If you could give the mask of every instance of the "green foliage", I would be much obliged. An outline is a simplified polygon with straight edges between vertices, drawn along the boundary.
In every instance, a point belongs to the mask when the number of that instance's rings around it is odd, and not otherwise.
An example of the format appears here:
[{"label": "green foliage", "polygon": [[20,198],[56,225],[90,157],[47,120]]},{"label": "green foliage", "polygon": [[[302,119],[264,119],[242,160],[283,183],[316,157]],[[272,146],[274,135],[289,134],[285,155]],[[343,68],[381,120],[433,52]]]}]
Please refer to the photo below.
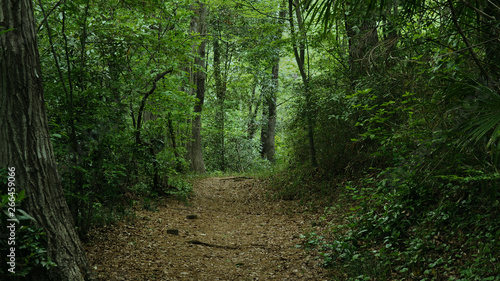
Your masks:
[{"label": "green foliage", "polygon": [[500,93],[496,90],[479,83],[469,82],[470,83],[459,84],[456,86],[461,87],[462,95],[477,93],[477,98],[473,101],[464,103],[464,108],[468,110],[471,117],[465,128],[469,135],[472,141],[477,142],[489,136],[487,140],[487,147],[491,147],[492,151],[498,158],[498,151],[500,136]]},{"label": "green foliage", "polygon": [[92,206],[92,213],[91,220],[89,223],[90,226],[99,228],[116,223],[122,220],[135,220],[135,213],[131,210],[129,208],[132,204],[121,203],[115,206],[105,206],[99,202],[94,202]]},{"label": "green foliage", "polygon": [[[248,138],[249,124],[252,117],[248,115],[247,110],[244,106],[245,100],[240,100],[247,97],[228,97],[225,103],[226,113],[225,112],[224,141],[224,156],[225,170],[233,172],[247,172],[257,170],[264,170],[270,167],[270,162],[262,158],[260,154],[261,146],[260,140],[255,137],[250,139]],[[208,171],[221,171],[220,163],[218,160],[221,154],[220,141],[220,128],[214,125],[217,123],[217,101],[213,95],[208,95],[205,105],[204,120],[205,128],[203,138],[203,142],[205,161],[206,167]],[[258,117],[254,116],[254,126],[261,126],[263,121]],[[234,86],[235,90],[239,86],[237,82],[236,85],[231,85],[230,91]],[[250,105],[254,107],[259,105]],[[246,101],[251,103],[254,101]]]},{"label": "green foliage", "polygon": [[[256,139],[247,139],[242,127],[235,129],[232,128],[226,125],[225,136],[225,147],[226,151],[225,156],[225,163],[227,171],[240,172],[245,172],[257,170],[262,170],[268,168],[270,165],[268,161],[264,159],[262,159],[259,153],[260,147],[260,141]],[[213,131],[207,130],[204,140],[205,153],[207,170],[212,171],[220,170],[219,169],[218,163],[211,161],[217,159],[215,155],[221,153],[214,144],[217,140]],[[210,116],[206,116],[210,123]]]},{"label": "green foliage", "polygon": [[[457,149],[456,142],[450,137],[434,134],[426,147],[416,154],[408,140],[422,140],[422,134],[411,134],[402,139],[395,137],[398,132],[393,132],[392,136],[384,134],[375,136],[381,143],[380,152],[373,155],[377,157],[388,157],[394,166],[366,174],[363,179],[343,185],[341,201],[356,201],[358,206],[352,209],[352,214],[345,218],[349,221],[346,225],[332,226],[332,232],[327,235],[337,237],[333,240],[320,239],[306,242],[311,246],[318,246],[325,263],[336,272],[349,276],[349,280],[356,280],[362,275],[369,279],[392,279],[395,275],[404,279],[412,278],[438,280],[454,276],[460,280],[494,279],[498,270],[496,254],[500,248],[500,243],[497,238],[500,233],[500,225],[495,218],[499,215],[498,187],[499,174],[493,170],[455,168],[464,165],[464,154]],[[436,166],[441,163],[447,163],[447,165]]]},{"label": "green foliage", "polygon": [[174,176],[169,178],[169,187],[170,187],[166,192],[167,194],[175,196],[177,199],[187,203],[187,201],[191,196],[193,191],[192,189],[192,185],[182,177],[180,176]]},{"label": "green foliage", "polygon": [[[190,0],[148,3],[112,0],[92,2],[81,0],[61,3],[52,0],[41,3],[55,9],[47,16],[41,5],[35,7],[39,23],[47,17],[38,32],[52,142],[72,214],[82,237],[94,225],[106,224],[127,214],[126,208],[138,202],[146,209],[155,210],[157,196],[168,194],[187,201],[192,191],[183,176],[189,165],[184,158],[188,151],[195,100],[186,70],[193,61],[193,50],[203,40],[207,40],[205,104],[201,114],[203,151],[207,170],[217,176],[230,172],[269,171],[277,170],[261,154],[262,146],[258,136],[268,121],[265,106],[272,93],[277,95],[276,153],[278,163],[288,163],[287,172],[272,178],[276,199],[297,200],[314,208],[334,205],[352,210],[323,234],[315,229],[303,237],[307,248],[316,248],[325,262],[341,279],[364,280],[424,279],[429,280],[493,280],[498,277],[499,224],[495,218],[499,216],[499,95],[498,8],[490,2],[410,1],[300,1],[308,23],[296,42],[282,19],[275,19],[284,3],[265,1],[250,4],[209,1],[207,37],[188,33],[193,13]],[[292,50],[292,41],[304,47],[302,57],[307,78],[302,81]],[[280,56],[279,85],[277,89],[272,71]],[[315,144],[317,167],[309,165],[312,152],[310,142]],[[218,45],[219,61],[214,61],[214,45]]]},{"label": "green foliage", "polygon": [[347,216],[348,223],[334,227],[328,235],[336,238],[332,240],[320,239],[305,241],[310,246],[317,245],[326,266],[332,267],[337,274],[348,276],[349,280],[402,278],[438,280],[452,278],[463,280],[494,279],[498,270],[496,252],[500,251],[500,243],[497,238],[500,233],[500,225],[495,218],[499,215],[498,187],[499,175],[494,165],[489,164],[486,146],[463,146],[460,131],[447,128],[443,125],[426,122],[432,114],[439,114],[435,105],[426,102],[425,96],[407,93],[394,100],[379,97],[377,90],[359,91],[348,98],[358,101],[352,107],[360,112],[356,126],[364,129],[353,142],[370,143],[377,147],[371,154],[373,164],[361,178],[340,187],[344,202],[356,202],[351,215]]},{"label": "green foliage", "polygon": [[300,204],[311,208],[312,209],[318,209],[324,204],[330,204],[331,198],[335,197],[338,191],[334,186],[341,179],[333,179],[323,171],[302,166],[293,167],[289,166],[286,169],[274,171],[273,175],[267,177],[268,185],[271,191],[270,195],[272,199],[291,200],[298,200]]},{"label": "green foliage", "polygon": [[[0,269],[1,276],[10,276],[11,279],[20,278],[28,278],[35,275],[37,270],[50,268],[56,266],[47,255],[46,247],[47,243],[46,238],[46,234],[42,228],[35,226],[36,220],[23,210],[18,207],[22,205],[25,196],[24,189],[16,194],[14,201],[10,200],[11,196],[8,194],[0,194],[0,226],[1,233],[5,235],[0,241],[0,247],[2,255],[2,265]],[[11,253],[11,247],[15,248],[14,252],[16,261],[15,268],[15,273],[8,272],[10,259],[6,256]],[[9,239],[11,230],[6,227],[13,222],[7,219],[15,219],[16,232],[15,233],[15,244],[11,244]],[[2,185],[6,185],[5,179],[7,178],[4,168],[0,173]],[[13,212],[14,217],[11,216],[12,211],[9,207],[9,202],[15,202],[15,212]]]},{"label": "green foliage", "polygon": [[[123,216],[129,216],[127,209],[130,205],[127,187],[143,182],[150,187],[160,189],[168,187],[168,177],[187,167],[183,157],[190,123],[185,121],[192,116],[194,98],[180,88],[187,86],[186,73],[179,68],[190,60],[190,46],[200,41],[199,37],[189,35],[188,29],[192,13],[188,1],[178,1],[155,5],[107,1],[88,2],[83,0],[59,3],[42,1],[36,8],[35,14],[40,22],[39,43],[42,64],[45,96],[52,139],[55,154],[69,206],[80,235],[83,238],[92,226],[107,224]],[[167,70],[172,72],[159,79],[156,78]],[[49,16],[47,6],[54,7]]]},{"label": "green foliage", "polygon": [[425,121],[436,107],[415,94],[406,93],[396,100],[382,99],[372,90],[358,92],[349,98],[356,98],[359,103],[352,106],[363,114],[356,125],[364,130],[354,142],[372,142],[378,147],[371,155],[376,166],[372,166],[361,179],[353,183],[344,185],[342,193],[348,201],[354,200],[357,204],[345,225],[349,230],[338,228],[330,234],[336,237],[333,241],[314,241],[319,246],[326,265],[347,276],[349,280],[402,278],[438,280],[452,278],[463,280],[494,279],[498,270],[496,252],[500,251],[500,241],[496,238],[500,232],[500,225],[495,218],[499,215],[498,187],[499,175],[495,167],[488,164],[486,147],[461,146],[462,138],[457,131],[440,126],[429,130],[430,123]]},{"label": "green foliage", "polygon": [[[479,68],[496,69],[487,46],[471,50],[470,44],[488,45],[485,39],[494,37],[490,29],[467,18],[484,7],[430,1],[413,8],[414,3],[400,4],[372,1],[372,6],[355,5],[345,6],[340,2],[324,1],[304,1],[311,6],[310,15],[318,19],[327,31],[319,45],[324,48],[325,57],[316,61],[316,86],[314,112],[318,155],[325,155],[315,180],[306,179],[304,185],[316,185],[315,181],[326,182],[339,178],[330,188],[340,194],[336,208],[351,210],[340,219],[335,219],[322,234],[316,228],[304,236],[304,244],[309,248],[314,248],[338,280],[498,280],[498,262],[500,223],[495,218],[499,216],[498,131],[498,74],[493,80]],[[299,166],[307,154],[306,124],[302,120],[307,102],[297,99],[290,137],[293,166]],[[360,55],[367,43],[351,37],[346,39],[346,33],[368,38],[368,33],[362,34],[364,25],[368,27],[373,17],[384,26],[377,27],[378,43]],[[299,185],[288,179],[281,184],[281,190],[293,199],[302,196]],[[454,9],[460,26],[474,26],[474,31],[459,28],[450,20],[450,9]],[[345,26],[356,30],[351,34],[337,25],[348,14]],[[482,10],[490,15],[497,15],[493,10]],[[475,57],[484,59],[479,64]],[[473,33],[480,32],[483,37]]]},{"label": "green foliage", "polygon": [[[70,2],[43,1],[35,7],[35,14],[40,23],[38,32],[46,102],[55,154],[72,215],[82,238],[93,225],[101,225],[127,215],[126,209],[118,206],[129,207],[136,195],[151,199],[164,193],[174,195],[186,201],[191,190],[179,179],[189,166],[185,158],[191,135],[191,129],[195,100],[192,94],[193,86],[189,84],[189,74],[185,70],[194,60],[192,49],[203,40],[213,39],[189,33],[189,28],[194,14],[191,1],[174,1],[153,4],[117,1],[103,1],[91,2],[83,0]],[[255,168],[266,169],[271,165],[259,156],[260,142],[254,138],[248,140],[242,119],[246,119],[242,105],[249,101],[248,95],[238,93],[240,89],[251,84],[253,75],[241,74],[250,68],[252,73],[270,67],[270,61],[276,59],[277,44],[272,39],[280,25],[239,5],[215,2],[210,4],[214,11],[208,15],[209,34],[220,37],[223,56],[223,74],[228,91],[225,107],[230,115],[224,133],[217,129],[220,125],[213,104],[218,104],[212,95],[213,82],[208,78],[207,104],[202,116],[204,123],[203,137],[206,161],[208,170],[227,169],[231,171],[248,171]],[[266,12],[272,12],[277,9],[271,2],[262,2]],[[225,134],[225,146],[219,150],[221,133]],[[225,154],[223,168],[219,162],[221,149]],[[233,57],[246,58],[236,63],[230,61]],[[165,71],[170,73],[157,79]]]}]

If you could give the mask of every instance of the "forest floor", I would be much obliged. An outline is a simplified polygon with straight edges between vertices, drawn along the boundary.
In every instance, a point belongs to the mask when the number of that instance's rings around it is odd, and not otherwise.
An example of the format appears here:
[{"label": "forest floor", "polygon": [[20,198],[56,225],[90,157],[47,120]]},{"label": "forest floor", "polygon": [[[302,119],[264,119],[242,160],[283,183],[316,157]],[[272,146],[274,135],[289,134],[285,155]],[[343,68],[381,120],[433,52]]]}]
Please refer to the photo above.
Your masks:
[{"label": "forest floor", "polygon": [[170,199],[165,199],[157,203],[157,211],[137,210],[135,220],[93,230],[90,235],[90,241],[85,246],[88,257],[100,280],[225,280],[328,280],[328,273],[319,264],[313,253],[296,246],[302,242],[299,236],[312,226],[310,222],[317,214],[306,212],[297,202],[291,201],[268,200],[262,185],[258,180],[241,177],[200,178],[194,185],[194,195],[189,201],[189,205]]}]

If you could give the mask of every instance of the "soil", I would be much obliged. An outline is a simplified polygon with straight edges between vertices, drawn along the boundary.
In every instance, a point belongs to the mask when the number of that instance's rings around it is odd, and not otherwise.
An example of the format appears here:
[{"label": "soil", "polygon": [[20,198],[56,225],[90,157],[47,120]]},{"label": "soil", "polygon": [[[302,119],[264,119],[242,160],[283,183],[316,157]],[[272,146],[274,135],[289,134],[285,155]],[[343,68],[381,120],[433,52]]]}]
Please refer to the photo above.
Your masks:
[{"label": "soil", "polygon": [[189,201],[189,205],[173,200],[164,200],[157,203],[157,211],[137,210],[135,220],[124,222],[108,227],[93,230],[86,246],[88,257],[100,280],[279,280],[328,280],[327,271],[321,267],[314,254],[296,246],[302,243],[299,236],[310,228],[313,214],[302,212],[295,201],[286,201],[268,200],[262,187],[258,180],[241,177],[200,178],[194,185],[194,196]]}]

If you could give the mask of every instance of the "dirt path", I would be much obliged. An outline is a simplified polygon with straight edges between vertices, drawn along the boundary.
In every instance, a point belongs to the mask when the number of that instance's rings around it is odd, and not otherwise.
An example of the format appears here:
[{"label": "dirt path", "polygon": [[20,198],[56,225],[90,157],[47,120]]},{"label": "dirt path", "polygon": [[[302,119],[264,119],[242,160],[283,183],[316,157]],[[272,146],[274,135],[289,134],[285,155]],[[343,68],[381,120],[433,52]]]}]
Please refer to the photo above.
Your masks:
[{"label": "dirt path", "polygon": [[[326,273],[310,253],[294,247],[301,242],[298,238],[310,224],[306,215],[286,211],[292,208],[292,202],[279,201],[267,202],[262,194],[262,189],[254,179],[228,177],[224,178],[209,178],[200,180],[194,185],[195,196],[188,207],[178,202],[167,202],[155,212],[138,210],[136,223],[123,223],[107,228],[96,230],[86,248],[90,261],[102,280],[231,280],[328,280]],[[180,231],[178,235],[166,233],[171,229]],[[187,219],[191,215],[196,215],[196,219]]]}]

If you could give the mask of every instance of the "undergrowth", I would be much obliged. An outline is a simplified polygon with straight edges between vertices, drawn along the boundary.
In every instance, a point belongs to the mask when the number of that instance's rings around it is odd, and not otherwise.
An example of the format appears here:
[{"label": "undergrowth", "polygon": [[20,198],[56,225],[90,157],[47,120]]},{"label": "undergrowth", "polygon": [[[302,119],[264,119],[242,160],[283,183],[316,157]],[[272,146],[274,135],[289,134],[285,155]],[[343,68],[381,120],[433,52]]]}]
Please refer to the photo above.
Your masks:
[{"label": "undergrowth", "polygon": [[[24,189],[18,193],[12,194],[0,192],[0,252],[2,253],[0,271],[0,276],[8,276],[9,280],[26,280],[34,277],[38,271],[48,269],[57,266],[49,257],[47,251],[47,240],[46,233],[43,228],[36,226],[36,220],[29,214],[20,208],[24,202],[26,197]],[[3,186],[7,186],[7,169],[0,169],[0,182]],[[10,228],[13,224],[15,228]]]},{"label": "undergrowth", "polygon": [[[275,198],[300,200],[304,203],[314,199],[316,208],[324,208],[323,214],[315,221],[311,223],[311,230],[303,235],[303,246],[317,252],[325,267],[330,268],[335,280],[499,280],[500,226],[498,219],[500,212],[497,190],[499,174],[474,171],[468,171],[469,177],[436,175],[430,180],[416,176],[405,178],[395,176],[397,168],[393,167],[350,181],[334,183],[315,180],[310,173],[304,174],[282,175],[272,179],[272,186],[281,186],[274,190]],[[325,200],[330,203],[326,208]]]},{"label": "undergrowth", "polygon": [[[408,93],[399,101],[381,103],[378,111],[364,104],[355,106],[366,113],[357,125],[364,128],[358,139],[352,141],[374,148],[369,155],[377,165],[362,167],[355,173],[333,177],[325,171],[301,168],[287,173],[275,179],[276,197],[283,199],[308,200],[321,198],[319,205],[326,200],[329,204],[324,214],[303,237],[306,248],[316,251],[326,267],[330,268],[335,280],[500,280],[500,220],[499,182],[500,174],[495,157],[496,146],[463,144],[463,134],[459,129],[436,126],[430,131],[425,120],[414,112],[424,112],[425,102]],[[359,95],[369,93],[374,100],[378,97],[366,90]],[[391,120],[403,120],[396,125]]]}]

